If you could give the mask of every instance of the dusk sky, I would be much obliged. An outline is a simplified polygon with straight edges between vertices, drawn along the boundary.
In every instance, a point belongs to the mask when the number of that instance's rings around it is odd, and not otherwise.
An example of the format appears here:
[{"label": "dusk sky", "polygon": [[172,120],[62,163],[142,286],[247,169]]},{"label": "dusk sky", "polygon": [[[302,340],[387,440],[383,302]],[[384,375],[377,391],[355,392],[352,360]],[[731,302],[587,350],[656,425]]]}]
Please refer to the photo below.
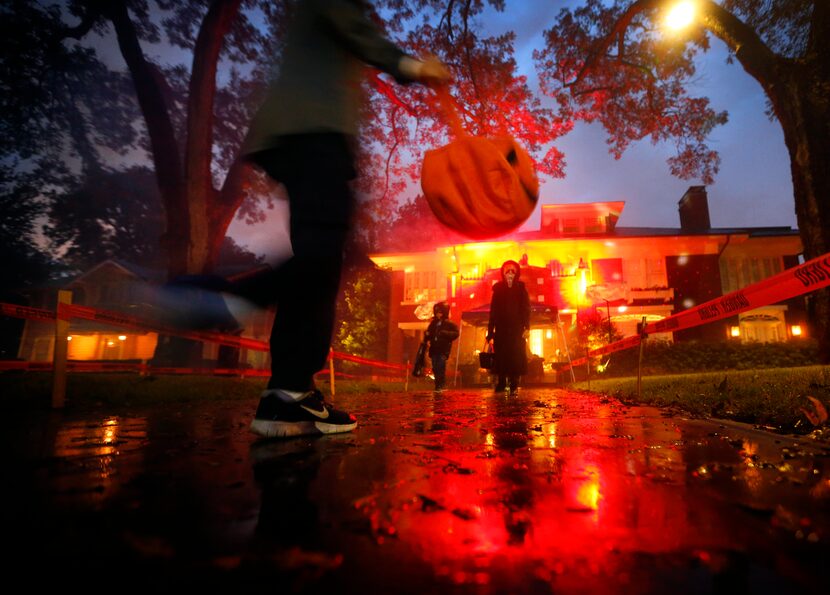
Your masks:
[{"label": "dusk sky", "polygon": [[[726,64],[727,51],[724,44],[713,36],[711,50],[700,57],[694,94],[709,97],[715,110],[728,110],[730,122],[715,129],[709,144],[721,155],[721,167],[714,184],[707,186],[712,227],[765,226],[796,226],[789,162],[779,122],[769,120],[765,112],[766,102],[760,85],[736,63]],[[670,175],[666,159],[674,154],[673,144],[652,145],[649,139],[630,146],[619,162],[608,153],[605,132],[599,124],[578,124],[573,131],[556,142],[557,147],[564,152],[566,161],[566,178],[543,180],[540,202],[544,204],[621,200],[626,203],[619,225],[629,227],[678,227],[677,202],[689,186],[701,184],[700,180],[681,180]],[[516,54],[522,72],[536,89],[539,80],[532,59],[532,50],[542,46],[542,31],[551,25],[561,7],[577,5],[578,1],[546,2],[544,9],[536,2],[508,2],[508,11],[501,13],[489,10],[483,19],[494,34],[512,29],[517,33]],[[274,238],[273,216],[268,223],[251,227],[235,220],[229,232],[236,240],[258,253],[271,253],[284,239]],[[538,229],[540,211],[538,207],[522,229]]]}]

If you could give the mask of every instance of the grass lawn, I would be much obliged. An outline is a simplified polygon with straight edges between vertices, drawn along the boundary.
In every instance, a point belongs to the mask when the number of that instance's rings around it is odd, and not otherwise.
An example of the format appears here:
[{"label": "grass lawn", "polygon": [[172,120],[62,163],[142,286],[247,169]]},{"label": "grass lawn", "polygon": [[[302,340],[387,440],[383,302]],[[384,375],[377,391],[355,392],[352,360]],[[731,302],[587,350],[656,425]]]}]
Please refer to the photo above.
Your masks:
[{"label": "grass lawn", "polygon": [[[780,368],[642,377],[642,395],[637,399],[637,377],[594,379],[590,381],[590,390],[613,396],[627,403],[675,407],[693,415],[723,418],[757,424],[781,432],[810,433],[816,429],[801,408],[816,414],[816,407],[807,397],[812,397],[822,402],[825,408],[830,409],[830,366],[808,366],[792,368]],[[572,385],[575,389],[588,390],[589,384],[583,381]]]}]

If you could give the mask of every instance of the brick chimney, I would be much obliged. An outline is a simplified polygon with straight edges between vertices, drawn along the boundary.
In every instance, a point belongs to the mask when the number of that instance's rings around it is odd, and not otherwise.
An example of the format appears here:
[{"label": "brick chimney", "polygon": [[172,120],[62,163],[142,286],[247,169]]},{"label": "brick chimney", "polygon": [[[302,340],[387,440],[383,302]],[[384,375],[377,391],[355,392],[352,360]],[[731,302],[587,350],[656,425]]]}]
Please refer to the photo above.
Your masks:
[{"label": "brick chimney", "polygon": [[685,231],[707,231],[711,226],[708,205],[708,198],[705,186],[690,186],[679,202],[678,205],[681,229]]}]

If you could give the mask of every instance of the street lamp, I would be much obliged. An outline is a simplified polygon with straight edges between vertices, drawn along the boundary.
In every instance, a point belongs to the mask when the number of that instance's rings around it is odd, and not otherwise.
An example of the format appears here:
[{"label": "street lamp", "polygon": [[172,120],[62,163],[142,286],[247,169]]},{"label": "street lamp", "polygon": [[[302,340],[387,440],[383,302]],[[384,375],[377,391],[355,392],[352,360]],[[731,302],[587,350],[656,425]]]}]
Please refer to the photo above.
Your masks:
[{"label": "street lamp", "polygon": [[665,23],[668,28],[676,31],[685,28],[693,21],[695,14],[695,4],[690,0],[684,0],[674,5],[668,12],[665,19]]}]

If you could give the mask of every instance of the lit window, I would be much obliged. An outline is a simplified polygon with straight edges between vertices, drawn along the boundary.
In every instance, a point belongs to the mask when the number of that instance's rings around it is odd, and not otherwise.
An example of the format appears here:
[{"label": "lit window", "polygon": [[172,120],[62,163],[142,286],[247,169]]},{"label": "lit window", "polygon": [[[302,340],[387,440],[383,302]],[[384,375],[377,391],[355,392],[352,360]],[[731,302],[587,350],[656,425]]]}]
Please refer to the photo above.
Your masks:
[{"label": "lit window", "polygon": [[589,217],[584,220],[585,232],[588,233],[600,233],[605,231],[604,218],[600,217]]},{"label": "lit window", "polygon": [[563,219],[563,233],[570,233],[572,234],[579,233],[579,220],[574,218]]},{"label": "lit window", "polygon": [[730,331],[730,336],[733,337],[740,337],[740,327],[738,326],[731,326]]},{"label": "lit window", "polygon": [[797,337],[802,335],[802,329],[800,325],[792,325],[791,330],[792,335]]}]

